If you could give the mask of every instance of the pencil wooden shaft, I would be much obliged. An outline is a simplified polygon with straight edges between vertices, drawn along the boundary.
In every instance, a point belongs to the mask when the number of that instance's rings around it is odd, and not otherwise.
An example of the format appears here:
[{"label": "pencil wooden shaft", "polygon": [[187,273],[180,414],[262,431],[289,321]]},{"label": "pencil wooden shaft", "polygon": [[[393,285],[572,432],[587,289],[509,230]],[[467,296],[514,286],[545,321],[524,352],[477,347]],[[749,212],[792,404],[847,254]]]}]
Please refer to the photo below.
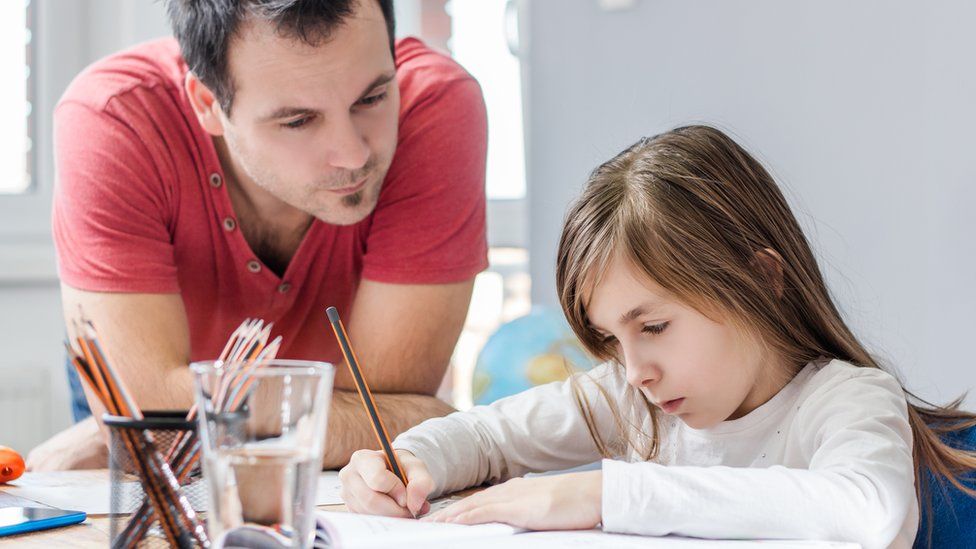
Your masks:
[{"label": "pencil wooden shaft", "polygon": [[[164,496],[159,488],[151,478],[146,464],[142,459],[132,434],[123,429],[121,433],[121,439],[128,452],[133,463],[139,470],[140,476],[147,481],[146,491],[160,518],[160,523],[169,542],[179,547],[179,528],[174,524],[165,508]],[[118,416],[120,411],[110,396],[102,391],[107,389],[98,372],[94,372],[97,386],[91,387],[109,412]],[[85,377],[85,381],[92,382],[89,378]],[[91,356],[90,350],[86,355]],[[87,348],[83,345],[83,349]]]},{"label": "pencil wooden shaft", "polygon": [[[210,545],[202,526],[188,502],[178,491],[179,485],[174,475],[153,445],[151,432],[145,431],[137,434],[123,427],[118,434],[144,482],[148,497],[159,518],[160,524],[168,541],[176,547],[185,547],[192,544],[191,536],[204,546]],[[142,415],[115,372],[108,363],[97,341],[92,338],[79,337],[78,342],[84,357],[73,353],[72,362],[109,412],[116,415],[142,419]],[[175,507],[175,514],[170,510]]]},{"label": "pencil wooden shaft", "polygon": [[376,436],[384,452],[389,467],[406,487],[408,480],[391,445],[388,434],[376,407],[370,391],[348,339],[344,326],[338,316],[338,312],[334,307],[330,307],[327,311],[332,327],[340,344],[341,349],[357,387],[358,392],[369,416]]},{"label": "pencil wooden shaft", "polygon": [[[199,439],[191,436],[183,436],[176,450],[175,455],[170,455],[166,458],[174,472],[181,487],[195,465],[199,460],[200,445]],[[142,539],[152,522],[152,508],[148,501],[143,501],[118,538],[120,547],[133,547]],[[184,435],[191,432],[185,430]]]},{"label": "pencil wooden shaft", "polygon": [[110,367],[106,356],[97,340],[92,339],[91,345],[94,350],[94,354],[107,374],[107,379],[108,385],[114,389],[129,412],[129,416],[138,419],[142,419],[142,413],[128,391],[123,382],[114,369]]},{"label": "pencil wooden shaft", "polygon": [[88,347],[87,342],[84,337],[78,337],[77,342],[83,357],[88,367],[89,372],[96,385],[93,389],[96,393],[101,395],[101,399],[108,410],[113,414],[120,415],[120,403],[114,397],[108,389],[104,379],[93,356],[91,349]]}]

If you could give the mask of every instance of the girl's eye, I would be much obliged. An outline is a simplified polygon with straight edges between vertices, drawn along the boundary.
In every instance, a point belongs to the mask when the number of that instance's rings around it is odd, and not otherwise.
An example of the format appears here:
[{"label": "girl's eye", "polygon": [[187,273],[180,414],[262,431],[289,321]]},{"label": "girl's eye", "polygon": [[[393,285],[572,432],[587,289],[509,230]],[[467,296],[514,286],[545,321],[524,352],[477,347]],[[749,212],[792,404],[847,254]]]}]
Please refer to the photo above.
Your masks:
[{"label": "girl's eye", "polygon": [[364,98],[359,101],[359,104],[368,107],[376,104],[386,98],[388,92],[384,91],[383,92]]},{"label": "girl's eye", "polygon": [[301,118],[281,124],[282,127],[290,129],[296,129],[300,128],[306,124],[312,119],[309,116]]},{"label": "girl's eye", "polygon": [[601,338],[601,343],[605,345],[612,345],[616,343],[616,339],[613,335],[609,335],[607,336],[600,336]]},{"label": "girl's eye", "polygon": [[663,323],[652,325],[644,325],[642,328],[642,333],[647,333],[655,335],[662,333],[668,326],[670,322],[661,322]]}]

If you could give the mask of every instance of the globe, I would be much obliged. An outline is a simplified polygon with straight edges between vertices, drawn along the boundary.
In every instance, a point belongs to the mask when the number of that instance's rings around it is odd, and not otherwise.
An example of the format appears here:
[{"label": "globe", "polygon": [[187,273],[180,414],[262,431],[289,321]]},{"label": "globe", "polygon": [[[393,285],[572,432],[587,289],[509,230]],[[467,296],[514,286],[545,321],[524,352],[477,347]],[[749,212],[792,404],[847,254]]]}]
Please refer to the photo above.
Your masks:
[{"label": "globe", "polygon": [[545,383],[564,380],[573,373],[587,370],[597,363],[585,352],[570,328],[561,311],[549,307],[534,306],[528,314],[503,324],[488,340],[478,357],[473,377],[472,393],[474,404],[487,404],[499,399]]}]

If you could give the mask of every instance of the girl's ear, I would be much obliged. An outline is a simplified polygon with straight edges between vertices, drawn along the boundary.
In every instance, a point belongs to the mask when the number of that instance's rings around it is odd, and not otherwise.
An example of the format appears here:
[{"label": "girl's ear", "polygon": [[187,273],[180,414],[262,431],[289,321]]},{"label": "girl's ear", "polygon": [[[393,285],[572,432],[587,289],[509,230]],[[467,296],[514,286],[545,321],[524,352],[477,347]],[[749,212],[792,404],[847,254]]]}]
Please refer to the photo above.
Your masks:
[{"label": "girl's ear", "polygon": [[784,289],[783,260],[779,253],[770,248],[765,248],[755,252],[754,256],[753,263],[771,285],[777,297],[782,298]]}]

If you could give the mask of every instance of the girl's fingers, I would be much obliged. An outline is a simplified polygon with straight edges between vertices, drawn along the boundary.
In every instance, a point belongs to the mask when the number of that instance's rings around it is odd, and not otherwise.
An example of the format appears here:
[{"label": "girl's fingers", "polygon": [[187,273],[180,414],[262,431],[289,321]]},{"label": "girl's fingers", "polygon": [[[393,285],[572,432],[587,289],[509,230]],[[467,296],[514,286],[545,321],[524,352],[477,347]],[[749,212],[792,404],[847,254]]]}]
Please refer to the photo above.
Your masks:
[{"label": "girl's fingers", "polygon": [[407,488],[405,488],[401,482],[397,479],[396,485],[391,490],[387,492],[387,495],[401,506],[408,509]]},{"label": "girl's fingers", "polygon": [[428,475],[418,476],[410,480],[406,488],[405,497],[408,509],[415,514],[422,514],[422,509],[428,502],[428,496],[431,492],[433,488],[433,481]]},{"label": "girl's fingers", "polygon": [[493,503],[476,507],[459,514],[455,516],[452,522],[460,524],[466,524],[470,525],[487,523],[492,522],[500,522],[510,524],[515,524],[514,507],[509,503],[502,502],[500,503]]},{"label": "girl's fingers", "polygon": [[406,507],[406,497],[403,485],[399,479],[387,467],[386,459],[382,452],[367,450],[361,450],[354,453],[350,460],[350,466],[360,476],[368,487],[374,491],[387,494],[402,507]]},{"label": "girl's fingers", "polygon": [[368,486],[360,475],[355,474],[344,477],[341,494],[349,510],[353,512],[406,518],[410,516],[407,510],[386,494],[373,490]]},{"label": "girl's fingers", "polygon": [[[343,484],[343,493],[347,492],[346,487],[357,509],[349,508],[356,512],[376,513],[393,516],[416,516],[430,509],[427,498],[434,488],[434,482],[424,463],[409,452],[399,452],[399,459],[409,484],[405,487],[398,477],[389,470],[385,455],[381,451],[361,450],[353,454],[348,465],[340,471],[340,479]],[[386,500],[394,502],[400,509],[395,514],[390,512]],[[375,499],[374,494],[386,495],[386,499]],[[357,490],[361,485],[365,490]],[[379,512],[375,508],[384,509]]]},{"label": "girl's fingers", "polygon": [[422,514],[424,506],[427,502],[428,497],[434,488],[434,482],[425,464],[411,453],[400,451],[399,458],[408,482],[405,494],[406,507],[415,515]]},{"label": "girl's fingers", "polygon": [[486,504],[489,500],[484,497],[487,490],[467,497],[457,502],[426,517],[421,520],[435,522],[451,522],[458,515],[478,506]]},{"label": "girl's fingers", "polygon": [[353,462],[351,458],[350,463],[364,480],[367,485],[374,490],[385,493],[391,491],[400,481],[393,473],[388,470],[386,460],[382,455],[378,455],[372,451],[357,451],[358,456],[353,456],[357,461]]}]

